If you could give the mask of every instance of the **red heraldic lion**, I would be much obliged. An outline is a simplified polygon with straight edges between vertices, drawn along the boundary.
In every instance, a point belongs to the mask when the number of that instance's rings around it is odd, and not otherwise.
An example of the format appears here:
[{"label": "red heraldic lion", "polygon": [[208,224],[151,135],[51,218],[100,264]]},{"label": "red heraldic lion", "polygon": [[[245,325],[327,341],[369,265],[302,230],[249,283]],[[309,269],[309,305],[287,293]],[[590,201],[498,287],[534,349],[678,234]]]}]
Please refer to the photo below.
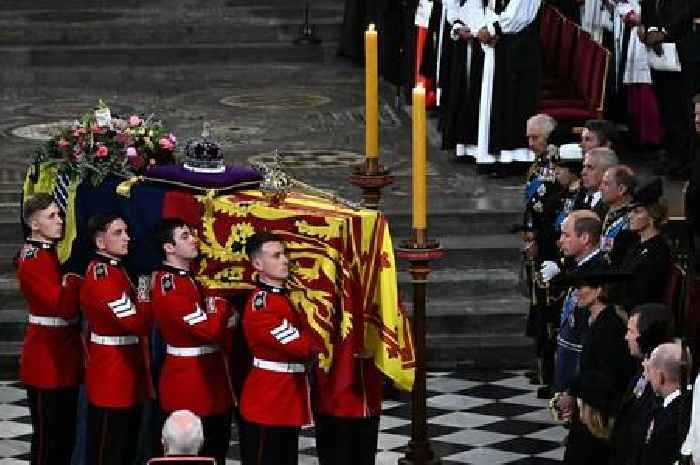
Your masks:
[{"label": "red heraldic lion", "polygon": [[154,275],[151,294],[151,304],[155,322],[167,344],[166,355],[159,379],[159,397],[161,408],[167,412],[183,409],[189,409],[201,417],[226,413],[232,407],[232,394],[225,359],[225,348],[230,332],[226,330],[234,324],[236,316],[223,298],[210,296],[203,299],[199,288],[189,272],[164,265]]},{"label": "red heraldic lion", "polygon": [[118,260],[98,255],[88,265],[84,282],[80,294],[80,303],[88,322],[90,334],[89,339],[85,381],[88,399],[94,405],[99,407],[122,408],[132,407],[142,402],[147,397],[150,380],[147,376],[147,366],[140,336],[147,336],[150,328],[149,309],[145,303],[137,302],[135,296],[136,292],[126,272],[120,265]]},{"label": "red heraldic lion", "polygon": [[302,317],[292,306],[286,294],[286,289],[258,283],[257,288],[251,294],[246,304],[243,317],[243,330],[253,358],[253,366],[244,383],[241,400],[241,415],[247,421],[263,425],[284,426],[301,426],[312,423],[311,415],[309,386],[304,364],[318,352],[318,343],[307,326],[302,324]]},{"label": "red heraldic lion", "polygon": [[62,277],[57,256],[52,244],[36,241],[28,241],[21,251],[18,260],[17,275],[21,291],[27,302],[29,321],[25,336],[20,365],[20,380],[28,385],[44,389],[78,386],[81,381],[83,365],[83,353],[79,327],[76,323],[79,310],[78,302],[81,278],[73,273]]}]

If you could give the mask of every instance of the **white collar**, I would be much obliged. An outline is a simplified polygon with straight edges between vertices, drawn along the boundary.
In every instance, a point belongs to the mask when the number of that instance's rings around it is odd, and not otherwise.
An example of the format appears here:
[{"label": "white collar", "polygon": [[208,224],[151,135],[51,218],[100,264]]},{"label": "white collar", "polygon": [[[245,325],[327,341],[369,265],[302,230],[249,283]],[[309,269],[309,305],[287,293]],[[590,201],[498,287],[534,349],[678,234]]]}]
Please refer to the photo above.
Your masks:
[{"label": "white collar", "polygon": [[680,395],[680,391],[681,390],[677,389],[671,393],[664,398],[663,404],[663,408],[669,407],[667,406]]},{"label": "white collar", "polygon": [[602,193],[598,190],[592,194],[591,201],[591,207],[595,207],[602,197]]},{"label": "white collar", "polygon": [[600,248],[598,247],[597,247],[590,253],[584,257],[580,260],[576,260],[577,264],[577,266],[581,266],[582,265],[591,259],[600,252]]}]

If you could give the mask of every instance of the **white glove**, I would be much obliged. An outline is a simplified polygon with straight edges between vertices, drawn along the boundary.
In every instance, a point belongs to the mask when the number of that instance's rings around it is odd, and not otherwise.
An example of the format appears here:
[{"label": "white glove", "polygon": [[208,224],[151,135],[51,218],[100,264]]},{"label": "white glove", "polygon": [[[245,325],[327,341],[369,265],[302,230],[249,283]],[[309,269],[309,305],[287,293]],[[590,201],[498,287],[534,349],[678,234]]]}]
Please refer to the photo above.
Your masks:
[{"label": "white glove", "polygon": [[552,261],[543,261],[540,271],[541,275],[544,282],[548,282],[560,273],[560,269],[556,262]]}]

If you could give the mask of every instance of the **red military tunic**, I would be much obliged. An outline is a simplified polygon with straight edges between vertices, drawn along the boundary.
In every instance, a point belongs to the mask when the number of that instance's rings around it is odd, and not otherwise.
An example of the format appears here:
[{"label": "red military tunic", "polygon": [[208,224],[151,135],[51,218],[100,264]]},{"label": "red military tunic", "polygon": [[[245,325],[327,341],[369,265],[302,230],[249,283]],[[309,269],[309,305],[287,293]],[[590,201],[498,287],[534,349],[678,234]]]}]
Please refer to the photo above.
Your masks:
[{"label": "red military tunic", "polygon": [[223,347],[229,334],[228,327],[233,324],[235,317],[226,301],[218,297],[206,297],[206,304],[196,283],[187,271],[165,265],[154,274],[151,302],[155,323],[168,346],[159,381],[159,399],[162,410],[169,412],[186,408],[201,416],[226,413],[232,406],[232,395],[229,374],[225,363]]},{"label": "red military tunic", "polygon": [[20,380],[30,386],[46,389],[77,386],[81,382],[83,365],[83,350],[77,318],[79,309],[78,301],[81,278],[77,275],[68,274],[62,279],[59,263],[53,245],[43,242],[28,240],[18,256],[17,275],[21,291],[27,302],[29,322],[25,335],[20,364]]},{"label": "red military tunic", "polygon": [[281,426],[300,426],[312,423],[308,381],[303,364],[312,358],[318,350],[315,342],[309,330],[302,326],[302,318],[293,308],[284,289],[260,283],[247,301],[243,317],[243,326],[244,334],[253,357],[253,366],[244,383],[240,409],[242,417],[247,421],[259,424]]},{"label": "red military tunic", "polygon": [[333,369],[328,374],[318,367],[316,371],[316,387],[315,396],[317,411],[320,415],[349,418],[365,418],[380,415],[381,411],[384,377],[375,364],[373,358],[363,358],[357,357],[349,361],[352,365],[352,379],[348,382],[341,382]]},{"label": "red military tunic", "polygon": [[[134,288],[128,276],[118,260],[98,255],[88,265],[84,282],[80,294],[80,303],[88,322],[90,333],[86,369],[86,387],[88,399],[92,404],[101,407],[122,408],[133,407],[145,399],[150,381],[148,377],[142,342],[138,340],[138,336],[146,336],[150,328],[148,311],[145,305],[137,305]],[[116,345],[112,342],[120,339],[129,343]]]}]

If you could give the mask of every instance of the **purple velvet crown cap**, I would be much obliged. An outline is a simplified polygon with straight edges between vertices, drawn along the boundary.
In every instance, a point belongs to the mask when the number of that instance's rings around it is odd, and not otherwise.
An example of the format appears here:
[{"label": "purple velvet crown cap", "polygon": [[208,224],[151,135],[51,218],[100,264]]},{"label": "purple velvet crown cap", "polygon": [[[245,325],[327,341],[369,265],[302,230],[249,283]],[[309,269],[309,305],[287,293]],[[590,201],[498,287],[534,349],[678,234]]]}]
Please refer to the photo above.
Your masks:
[{"label": "purple velvet crown cap", "polygon": [[146,177],[153,178],[185,184],[189,186],[211,189],[221,189],[252,188],[257,187],[262,178],[261,174],[256,170],[252,168],[240,166],[227,166],[223,172],[219,173],[199,173],[187,169],[181,164],[153,166],[147,169]]}]

